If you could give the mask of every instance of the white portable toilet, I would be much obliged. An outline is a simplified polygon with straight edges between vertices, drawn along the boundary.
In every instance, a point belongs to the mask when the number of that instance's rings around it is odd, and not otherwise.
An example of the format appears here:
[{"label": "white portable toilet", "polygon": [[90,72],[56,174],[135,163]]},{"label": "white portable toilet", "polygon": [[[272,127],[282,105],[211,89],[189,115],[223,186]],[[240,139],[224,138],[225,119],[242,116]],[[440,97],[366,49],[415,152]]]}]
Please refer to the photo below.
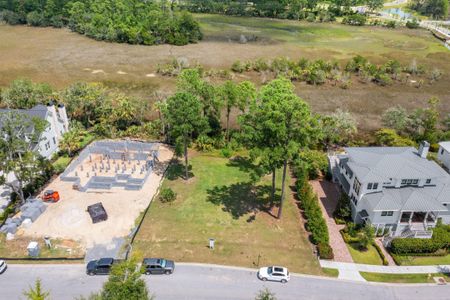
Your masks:
[{"label": "white portable toilet", "polygon": [[31,241],[27,247],[28,253],[28,255],[31,257],[38,257],[40,251],[38,243],[34,241]]}]

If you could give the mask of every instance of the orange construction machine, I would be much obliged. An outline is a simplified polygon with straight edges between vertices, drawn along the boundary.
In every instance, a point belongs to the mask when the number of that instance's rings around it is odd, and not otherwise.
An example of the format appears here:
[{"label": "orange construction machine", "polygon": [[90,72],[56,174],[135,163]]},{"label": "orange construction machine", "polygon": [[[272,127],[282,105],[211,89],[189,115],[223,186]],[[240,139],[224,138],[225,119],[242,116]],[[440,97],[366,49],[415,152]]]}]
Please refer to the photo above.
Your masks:
[{"label": "orange construction machine", "polygon": [[43,195],[42,200],[45,202],[58,202],[60,199],[59,193],[56,191],[50,190],[46,190]]}]

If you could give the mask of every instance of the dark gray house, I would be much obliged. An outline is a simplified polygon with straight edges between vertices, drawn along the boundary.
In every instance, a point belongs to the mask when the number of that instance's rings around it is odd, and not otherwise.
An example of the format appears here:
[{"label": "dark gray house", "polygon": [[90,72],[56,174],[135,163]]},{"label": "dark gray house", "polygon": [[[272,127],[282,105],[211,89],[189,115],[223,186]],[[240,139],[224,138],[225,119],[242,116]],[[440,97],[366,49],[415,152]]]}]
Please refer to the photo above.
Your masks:
[{"label": "dark gray house", "polygon": [[418,150],[412,147],[355,147],[345,148],[345,153],[329,156],[330,164],[334,180],[339,183],[343,191],[351,198],[352,216],[355,223],[370,222],[379,233],[383,230],[389,231],[391,236],[415,237],[428,238],[433,234],[429,229],[435,226],[438,219],[442,219],[444,223],[450,224],[450,175],[436,163],[427,159],[429,144],[424,141]]}]

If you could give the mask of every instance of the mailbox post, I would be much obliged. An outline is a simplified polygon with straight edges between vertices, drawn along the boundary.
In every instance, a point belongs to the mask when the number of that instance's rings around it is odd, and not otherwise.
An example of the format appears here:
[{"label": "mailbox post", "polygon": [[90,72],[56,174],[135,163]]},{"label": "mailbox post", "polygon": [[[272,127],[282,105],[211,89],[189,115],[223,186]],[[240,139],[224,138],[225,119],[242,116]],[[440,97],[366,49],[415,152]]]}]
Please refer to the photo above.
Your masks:
[{"label": "mailbox post", "polygon": [[215,245],[215,239],[214,238],[210,238],[209,241],[209,248],[213,250]]}]

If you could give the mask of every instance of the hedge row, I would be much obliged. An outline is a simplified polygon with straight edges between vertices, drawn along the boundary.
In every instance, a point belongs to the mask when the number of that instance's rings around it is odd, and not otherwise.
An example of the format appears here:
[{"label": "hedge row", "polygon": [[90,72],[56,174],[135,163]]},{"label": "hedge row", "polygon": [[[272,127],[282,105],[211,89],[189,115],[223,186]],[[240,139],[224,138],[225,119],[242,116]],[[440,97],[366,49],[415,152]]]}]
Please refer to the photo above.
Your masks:
[{"label": "hedge row", "polygon": [[384,266],[385,264],[385,266],[389,265],[389,263],[381,248],[375,243],[377,242],[373,242],[373,244],[372,244],[377,251],[382,260]]},{"label": "hedge row", "polygon": [[318,197],[313,191],[311,186],[308,181],[307,171],[303,168],[295,168],[294,172],[297,178],[296,186],[301,207],[304,211],[305,216],[307,220],[306,228],[311,234],[311,242],[318,246],[319,257],[326,259],[332,259],[334,255],[332,249],[329,244],[329,235],[327,226],[318,202]]},{"label": "hedge row", "polygon": [[404,255],[410,255],[429,253],[434,253],[442,249],[450,249],[450,226],[441,225],[436,227],[433,231],[433,236],[429,239],[407,238],[397,238],[392,240],[391,247],[391,252],[395,254]]},{"label": "hedge row", "polygon": [[323,243],[319,243],[317,246],[319,256],[323,259],[332,259],[334,258],[334,254],[332,249],[330,245],[328,244]]}]

